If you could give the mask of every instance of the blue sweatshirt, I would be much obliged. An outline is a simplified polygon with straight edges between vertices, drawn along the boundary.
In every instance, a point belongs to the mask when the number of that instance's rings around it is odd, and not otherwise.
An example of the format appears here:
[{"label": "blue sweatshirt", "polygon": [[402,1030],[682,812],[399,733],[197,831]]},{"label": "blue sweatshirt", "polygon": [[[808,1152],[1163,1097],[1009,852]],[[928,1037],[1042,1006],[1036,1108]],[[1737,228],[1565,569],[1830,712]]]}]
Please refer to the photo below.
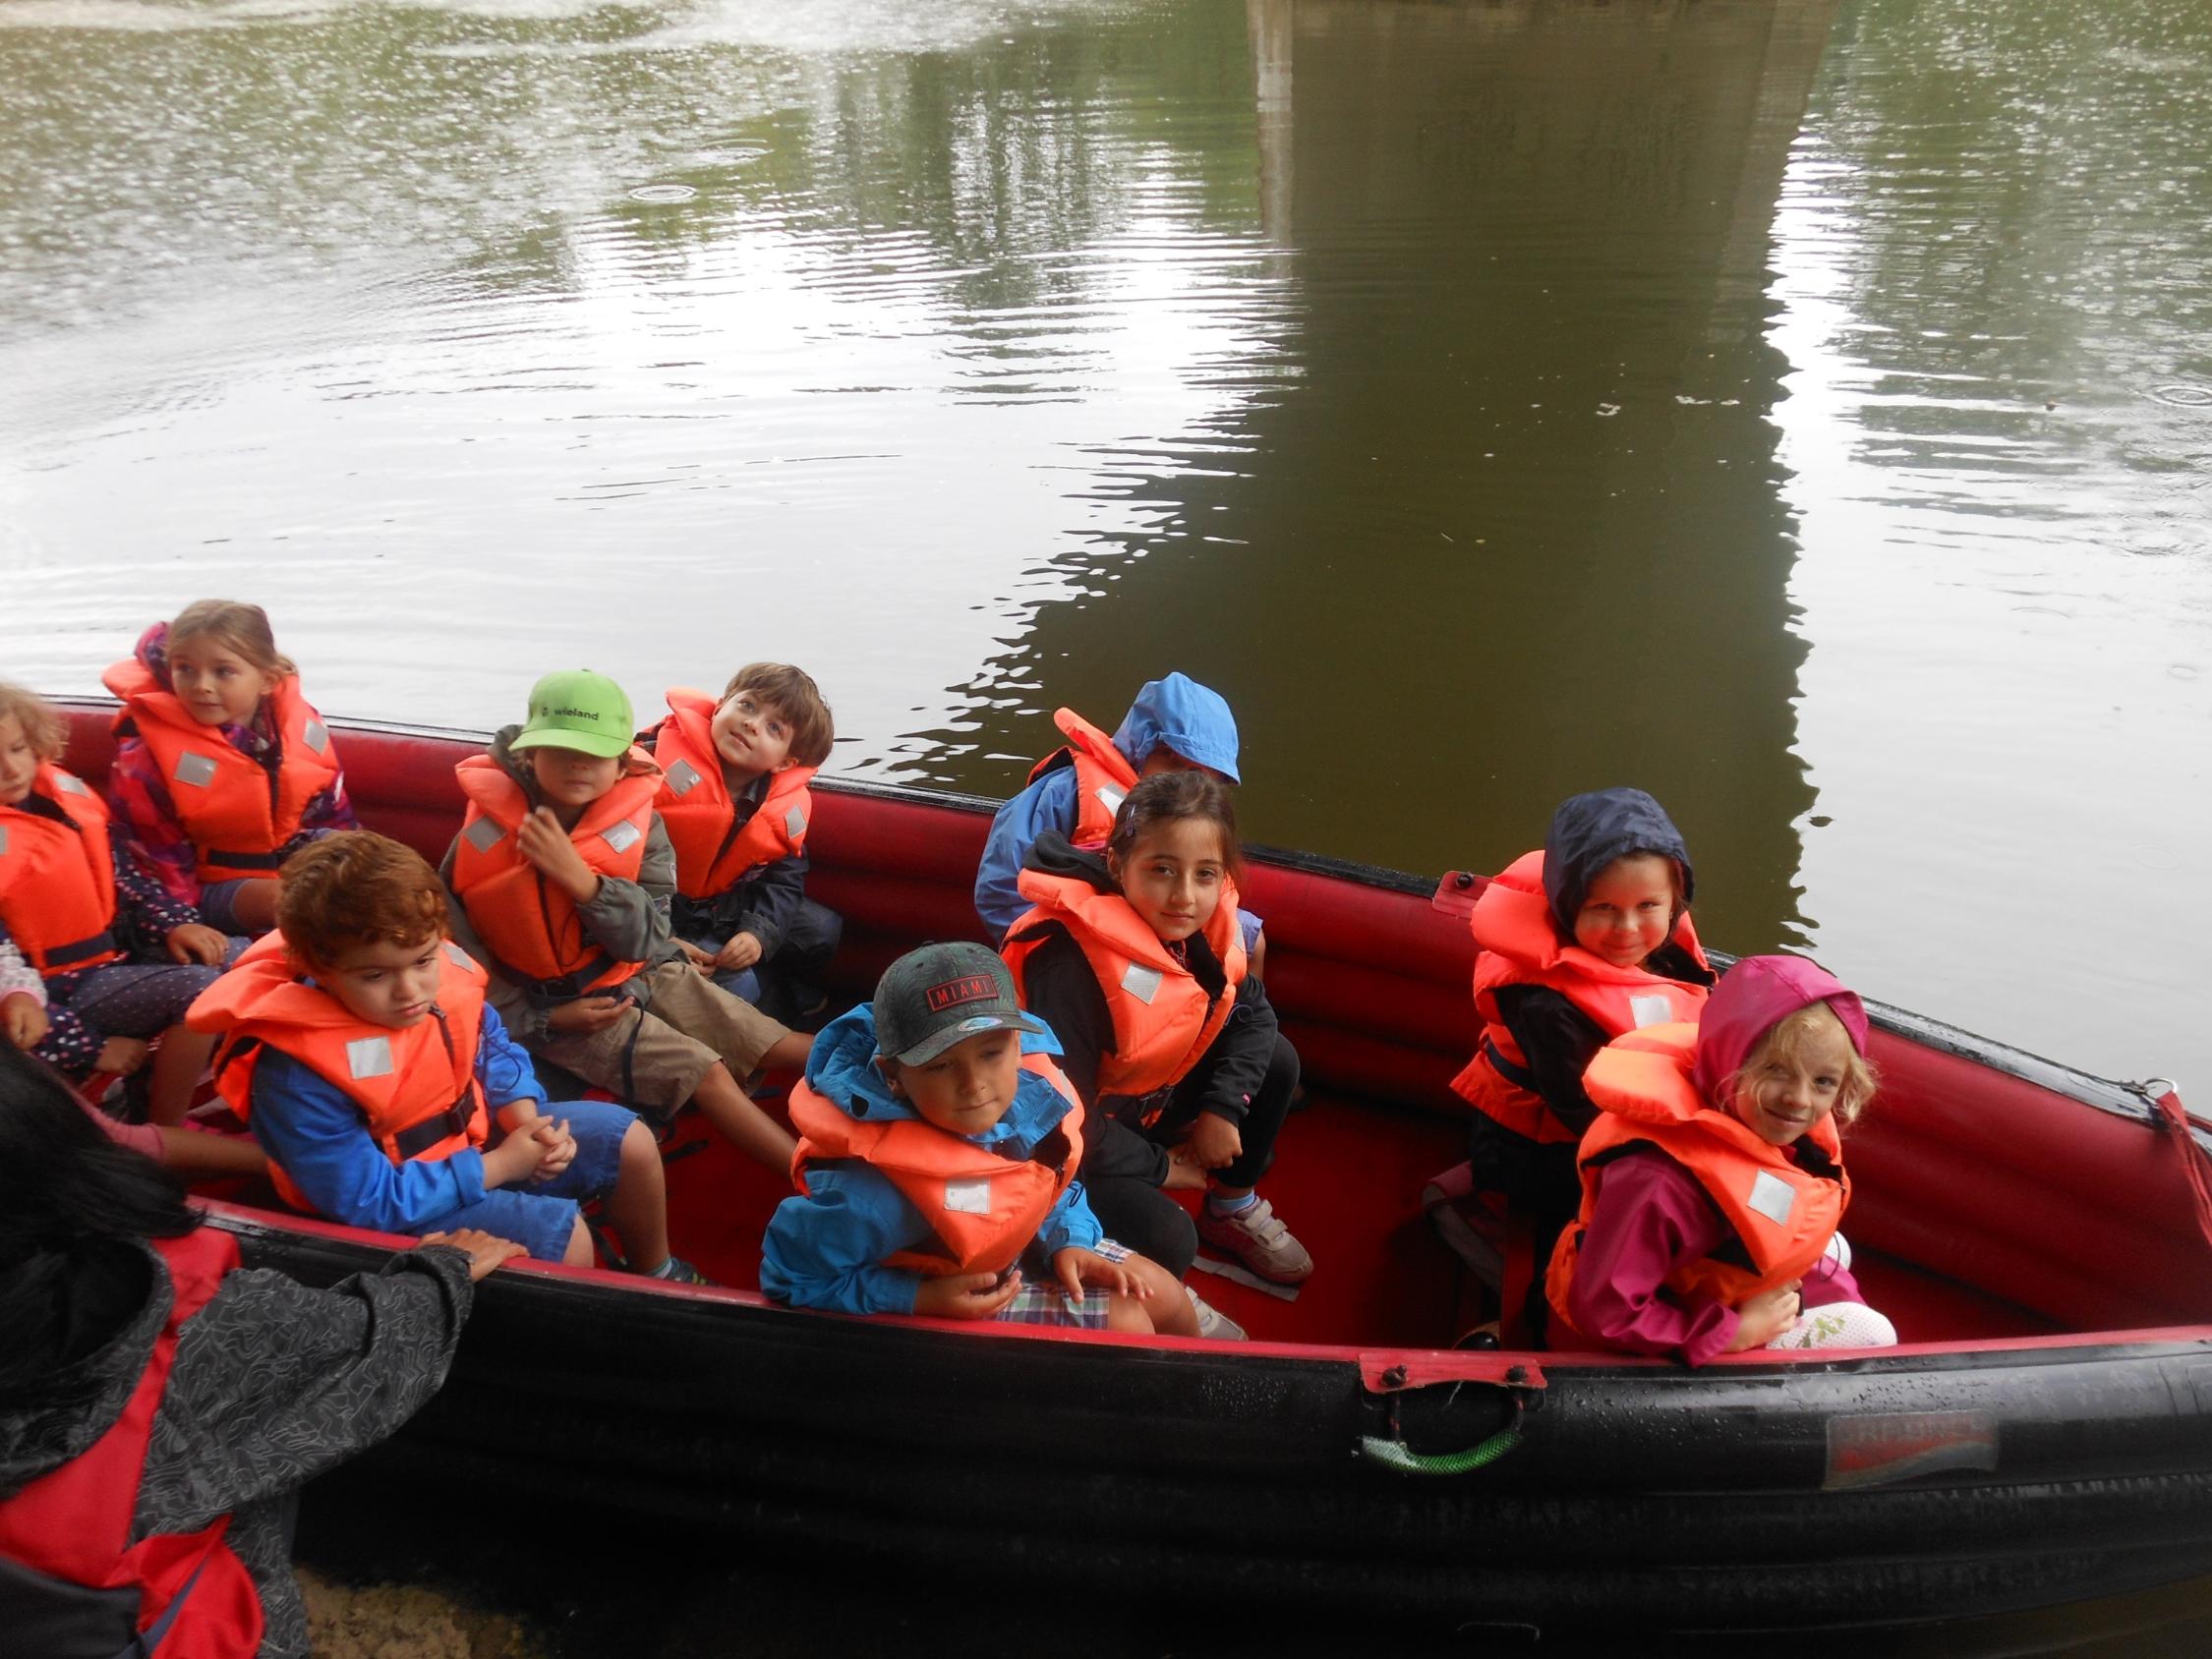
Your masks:
[{"label": "blue sweatshirt", "polygon": [[[760,1279],[764,1293],[793,1305],[850,1313],[912,1313],[922,1274],[880,1265],[889,1255],[927,1243],[932,1228],[887,1176],[857,1161],[817,1165],[807,1173],[811,1192],[783,1200],[764,1235]],[[826,1027],[816,1038],[807,1063],[807,1081],[839,1108],[865,1099],[869,1118],[918,1117],[893,1095],[875,1060],[876,1037],[871,1004],[862,1004]],[[969,1140],[1021,1160],[1054,1131],[1074,1107],[1044,1078],[1024,1069],[1013,1104],[996,1125]],[[1033,1248],[1047,1256],[1067,1247],[1094,1248],[1104,1235],[1077,1181],[1070,1184],[1043,1219]],[[1056,1038],[1021,1034],[1022,1053],[1059,1054]]]},{"label": "blue sweatshirt", "polygon": [[[370,1135],[360,1108],[341,1090],[302,1062],[266,1045],[255,1062],[250,1127],[269,1159],[282,1168],[320,1216],[346,1225],[391,1232],[417,1231],[424,1224],[486,1197],[483,1156],[472,1147],[437,1161],[411,1160],[395,1166]],[[547,1100],[526,1053],[512,1042],[492,1005],[485,1005],[475,1069],[493,1114],[513,1101],[532,1101],[542,1113]]]},{"label": "blue sweatshirt", "polygon": [[[1186,760],[1219,772],[1232,783],[1238,782],[1239,736],[1234,716],[1224,698],[1178,671],[1143,686],[1112,739],[1132,768],[1139,772],[1160,743]],[[1078,822],[1074,766],[1063,763],[1039,777],[1003,806],[995,816],[981,860],[974,892],[977,911],[993,941],[1000,941],[1030,905],[1018,891],[1019,876],[1031,845],[1046,829],[1072,836]],[[1248,949],[1256,932],[1256,919],[1245,930]]]}]

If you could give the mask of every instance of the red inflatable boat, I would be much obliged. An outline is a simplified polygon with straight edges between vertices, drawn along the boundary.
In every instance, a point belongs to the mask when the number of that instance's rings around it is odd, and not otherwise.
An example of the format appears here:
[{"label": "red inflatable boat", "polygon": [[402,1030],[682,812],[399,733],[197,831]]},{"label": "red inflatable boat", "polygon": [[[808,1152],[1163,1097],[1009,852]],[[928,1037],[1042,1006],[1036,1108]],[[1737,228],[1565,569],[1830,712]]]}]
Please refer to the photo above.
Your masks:
[{"label": "red inflatable boat", "polygon": [[[675,1290],[598,1271],[510,1267],[487,1283],[449,1386],[384,1457],[523,1487],[546,1479],[670,1519],[969,1562],[1018,1548],[1024,1567],[1120,1565],[1235,1595],[1472,1621],[1671,1629],[1911,1622],[2055,1603],[2212,1573],[2212,1139],[2164,1085],[2108,1082],[1894,1009],[1873,1008],[1884,1092],[1851,1137],[1857,1275],[1904,1339],[1893,1350],[1737,1355],[1694,1372],[1657,1361],[1560,1352],[1461,1351],[1465,1272],[1422,1217],[1424,1180],[1464,1157],[1465,1114],[1445,1084],[1473,1048],[1467,877],[1431,882],[1297,855],[1257,853],[1245,891],[1269,924],[1268,989],[1304,1060],[1310,1104],[1286,1126],[1268,1191],[1320,1264],[1295,1302],[1209,1279],[1204,1293],[1252,1332],[1244,1345],[836,1316],[777,1308],[753,1291],[760,1230],[782,1188],[696,1126],[679,1126],[669,1170],[674,1246],[732,1289]],[[818,780],[811,889],[848,921],[836,990],[857,998],[891,956],[920,940],[975,937],[970,892],[989,802]],[[437,859],[461,817],[452,765],[482,742],[466,734],[352,725],[338,730],[352,792],[365,821]],[[215,1208],[255,1261],[325,1283],[377,1260],[392,1240],[229,1202]],[[73,705],[70,768],[97,781],[108,761],[107,708]],[[1235,1483],[1239,1530],[1225,1536],[1212,1496]],[[1039,1524],[1080,1498],[1080,1534]],[[890,1377],[906,1408],[894,1419],[878,1409]],[[539,1456],[550,1427],[565,1456]]]}]

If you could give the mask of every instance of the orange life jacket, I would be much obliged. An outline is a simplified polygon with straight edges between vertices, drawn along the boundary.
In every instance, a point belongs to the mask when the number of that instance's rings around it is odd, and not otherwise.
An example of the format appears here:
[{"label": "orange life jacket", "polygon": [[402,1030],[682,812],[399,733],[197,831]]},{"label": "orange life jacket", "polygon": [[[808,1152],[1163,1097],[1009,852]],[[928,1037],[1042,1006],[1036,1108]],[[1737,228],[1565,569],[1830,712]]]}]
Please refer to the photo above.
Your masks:
[{"label": "orange life jacket", "polygon": [[[457,764],[456,772],[469,803],[454,857],[451,885],[480,940],[504,973],[556,1000],[571,1000],[629,980],[645,964],[615,960],[587,936],[574,899],[545,877],[518,850],[516,832],[531,809],[523,789],[491,755],[476,755]],[[600,876],[634,881],[641,869],[661,774],[648,757],[634,747],[625,759],[629,769],[607,793],[589,804],[568,836],[585,863]]]},{"label": "orange life jacket", "polygon": [[914,1117],[876,1122],[856,1119],[802,1080],[788,1098],[792,1122],[801,1137],[793,1157],[792,1175],[797,1190],[807,1194],[809,1169],[836,1160],[860,1160],[887,1177],[932,1228],[928,1246],[893,1253],[882,1265],[934,1276],[1002,1271],[1017,1262],[1051,1209],[1077,1174],[1082,1155],[1082,1106],[1050,1055],[1023,1054],[1020,1067],[1048,1080],[1070,1107],[1058,1129],[1019,1162]]},{"label": "orange life jacket", "polygon": [[67,823],[15,806],[0,806],[0,918],[28,962],[44,975],[115,961],[122,953],[113,935],[116,906],[107,806],[80,778],[46,762],[35,772],[31,792],[59,808]]},{"label": "orange life jacket", "polygon": [[1075,769],[1078,819],[1068,838],[1076,848],[1094,851],[1107,844],[1119,807],[1139,776],[1106,732],[1068,708],[1056,709],[1054,721],[1071,742],[1037,763],[1027,777],[1032,782],[1057,767],[1065,754]]},{"label": "orange life jacket", "polygon": [[[193,1533],[159,1533],[129,1543],[148,1448],[183,1329],[209,1301],[241,1257],[233,1235],[204,1226],[180,1237],[148,1240],[168,1269],[173,1305],[123,1411],[104,1433],[76,1458],[30,1481],[0,1503],[0,1556],[40,1578],[79,1589],[77,1615],[85,1647],[136,1631],[146,1650],[163,1659],[252,1659],[263,1638],[263,1613],[251,1574],[227,1542],[228,1513]],[[82,1590],[136,1593],[136,1617],[110,1599],[82,1598]]]},{"label": "orange life jacket", "polygon": [[[1452,1081],[1455,1091],[1511,1131],[1541,1143],[1574,1142],[1578,1135],[1552,1114],[1534,1086],[1524,1054],[1497,1010],[1495,992],[1508,985],[1539,985],[1561,993],[1610,1038],[1647,1026],[1695,1019],[1709,990],[1636,967],[1619,968],[1580,946],[1559,942],[1543,885],[1543,853],[1540,850],[1525,854],[1488,885],[1475,905],[1470,925],[1479,949],[1473,982],[1476,1006],[1484,1026],[1477,1054]],[[1708,965],[1686,910],[1669,938],[1703,967]]]},{"label": "orange life jacket", "polygon": [[675,687],[666,694],[671,713],[655,731],[654,757],[664,772],[656,805],[676,856],[678,892],[691,899],[708,899],[729,890],[756,868],[803,852],[811,812],[810,781],[817,769],[793,765],[770,774],[766,795],[740,828],[709,727],[719,705],[704,693]]},{"label": "orange life jacket", "polygon": [[1670,1023],[1621,1036],[1599,1054],[1584,1076],[1585,1089],[1601,1111],[1581,1142],[1577,1159],[1584,1189],[1578,1222],[1559,1236],[1544,1283],[1550,1305],[1564,1321],[1580,1243],[1595,1211],[1601,1170],[1616,1159],[1651,1148],[1669,1157],[1695,1176],[1721,1212],[1741,1245],[1740,1261],[1707,1257],[1675,1265],[1664,1282],[1679,1297],[1737,1306],[1750,1296],[1801,1278],[1824,1254],[1848,1202],[1849,1184],[1833,1116],[1825,1117],[1795,1143],[1799,1161],[1765,1140],[1734,1116],[1702,1101],[1690,1078],[1697,1027]]},{"label": "orange life jacket", "polygon": [[1218,902],[1203,935],[1224,968],[1227,983],[1219,996],[1213,998],[1119,892],[1100,892],[1085,879],[1023,869],[1019,889],[1035,906],[1013,925],[1002,952],[1026,1002],[1024,963],[1045,936],[1045,923],[1059,922],[1081,948],[1105,997],[1114,1031],[1111,1050],[1100,1054],[1097,1088],[1102,1096],[1144,1097],[1180,1081],[1210,1048],[1230,1016],[1247,966],[1234,883],[1224,877]]},{"label": "orange life jacket", "polygon": [[153,754],[183,829],[198,852],[197,874],[204,883],[245,878],[274,878],[309,803],[339,780],[340,770],[330,736],[317,712],[301,696],[297,674],[281,676],[267,698],[270,722],[280,744],[280,760],[274,771],[233,746],[218,727],[203,724],[135,658],[113,664],[102,676],[107,689],[126,703],[113,723],[119,735],[136,734]]},{"label": "orange life jacket", "polygon": [[[195,1001],[186,1016],[191,1027],[222,1038],[213,1060],[217,1090],[241,1119],[251,1120],[254,1070],[264,1046],[296,1059],[346,1095],[362,1113],[370,1136],[395,1165],[415,1160],[438,1162],[486,1141],[489,1126],[485,1096],[476,1072],[487,974],[450,941],[443,944],[439,987],[432,1015],[408,1027],[386,1027],[359,1019],[329,993],[299,978],[280,934],[262,938]],[[315,1208],[273,1160],[268,1169],[277,1191],[297,1209]]]}]

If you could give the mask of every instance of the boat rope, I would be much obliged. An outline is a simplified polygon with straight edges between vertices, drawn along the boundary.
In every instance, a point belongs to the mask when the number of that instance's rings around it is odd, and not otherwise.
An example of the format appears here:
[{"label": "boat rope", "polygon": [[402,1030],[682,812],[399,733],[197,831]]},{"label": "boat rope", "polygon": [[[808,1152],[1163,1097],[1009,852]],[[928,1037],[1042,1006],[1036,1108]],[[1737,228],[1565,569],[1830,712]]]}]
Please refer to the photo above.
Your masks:
[{"label": "boat rope", "polygon": [[1523,1436],[1518,1429],[1510,1427],[1499,1430],[1476,1446],[1455,1453],[1436,1455],[1416,1453],[1401,1440],[1363,1435],[1359,1443],[1362,1456],[1399,1473],[1455,1476],[1496,1461],[1521,1445]]},{"label": "boat rope", "polygon": [[2176,1144],[2192,1197],[2198,1226],[2208,1244],[2212,1244],[2212,1179],[2206,1172],[2212,1160],[2196,1142],[2188,1116],[2175,1089],[2169,1085],[2155,1100],[2156,1111]]}]

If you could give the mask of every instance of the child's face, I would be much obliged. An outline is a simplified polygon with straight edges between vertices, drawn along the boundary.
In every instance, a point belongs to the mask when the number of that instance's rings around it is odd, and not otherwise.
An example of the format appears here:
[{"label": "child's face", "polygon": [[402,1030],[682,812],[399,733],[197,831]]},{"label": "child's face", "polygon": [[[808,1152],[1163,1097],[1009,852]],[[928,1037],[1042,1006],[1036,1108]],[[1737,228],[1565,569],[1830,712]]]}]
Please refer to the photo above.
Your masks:
[{"label": "child's face", "polygon": [[1615,967],[1635,967],[1666,941],[1673,927],[1674,869],[1671,861],[1657,854],[1631,854],[1609,864],[1592,881],[1574,923],[1574,943]]},{"label": "child's face", "polygon": [[1018,1033],[1004,1029],[980,1033],[958,1043],[933,1059],[914,1066],[887,1060],[884,1066],[894,1094],[906,1101],[925,1121],[951,1133],[970,1137],[986,1132],[1002,1118],[1013,1104],[1019,1081],[1019,1045]]},{"label": "child's face", "polygon": [[1110,870],[1125,897],[1162,941],[1175,944],[1206,929],[1218,906],[1226,874],[1220,827],[1208,818],[1187,818],[1156,825],[1139,835],[1125,861],[1109,856]]},{"label": "child's face", "polygon": [[621,771],[621,757],[602,757],[571,749],[544,746],[528,749],[533,777],[541,794],[556,811],[574,815],[612,788]]},{"label": "child's face", "polygon": [[0,804],[16,806],[29,797],[40,760],[22,728],[21,721],[14,715],[0,716]]},{"label": "child's face", "polygon": [[791,732],[779,708],[753,692],[740,689],[725,700],[716,711],[710,729],[717,752],[730,772],[747,779],[784,769],[788,763]]},{"label": "child's face", "polygon": [[440,985],[441,939],[434,936],[429,941],[403,944],[389,942],[363,944],[340,953],[334,964],[313,968],[313,977],[354,1016],[369,1023],[389,1028],[407,1028],[429,1017]]},{"label": "child's face", "polygon": [[170,649],[168,662],[172,689],[191,716],[204,725],[247,724],[262,699],[273,689],[277,678],[209,637],[198,637]]},{"label": "child's face", "polygon": [[1764,1043],[1747,1067],[1730,1110],[1767,1144],[1788,1146],[1832,1114],[1838,1101],[1853,1057],[1850,1041],[1840,1022],[1831,1018],[1806,1031],[1793,1046],[1794,1056],[1785,1056]]}]

